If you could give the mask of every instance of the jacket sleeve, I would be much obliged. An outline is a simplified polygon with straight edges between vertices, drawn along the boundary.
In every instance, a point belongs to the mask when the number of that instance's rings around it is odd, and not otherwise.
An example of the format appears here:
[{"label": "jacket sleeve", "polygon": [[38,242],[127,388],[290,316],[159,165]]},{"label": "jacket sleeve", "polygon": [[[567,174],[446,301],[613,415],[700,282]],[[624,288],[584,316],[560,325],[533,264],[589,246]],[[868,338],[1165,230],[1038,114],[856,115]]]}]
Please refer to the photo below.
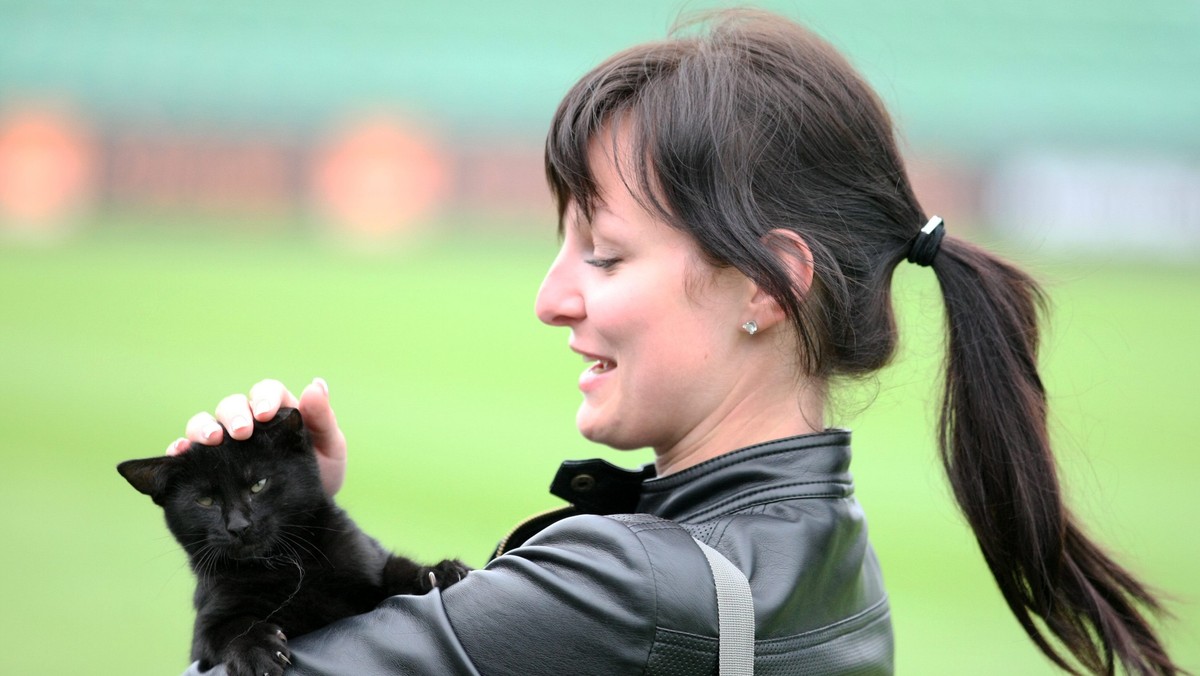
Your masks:
[{"label": "jacket sleeve", "polygon": [[[388,598],[373,612],[345,619],[291,641],[293,666],[286,674],[297,676],[356,673],[366,676],[384,674],[558,676],[568,673],[636,674],[644,671],[654,639],[656,624],[655,580],[648,556],[637,535],[620,522],[597,516],[576,516],[561,521],[443,592]],[[225,676],[220,666],[204,676]],[[185,676],[201,674],[194,664]]]}]

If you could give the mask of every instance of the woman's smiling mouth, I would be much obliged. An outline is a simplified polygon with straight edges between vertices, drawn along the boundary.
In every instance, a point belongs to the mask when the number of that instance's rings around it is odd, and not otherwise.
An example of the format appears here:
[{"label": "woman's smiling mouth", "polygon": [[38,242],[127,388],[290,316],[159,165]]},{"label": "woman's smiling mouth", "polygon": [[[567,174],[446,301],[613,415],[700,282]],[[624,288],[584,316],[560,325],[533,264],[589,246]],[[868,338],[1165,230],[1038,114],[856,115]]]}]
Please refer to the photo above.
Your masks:
[{"label": "woman's smiling mouth", "polygon": [[588,366],[581,374],[579,380],[579,388],[586,393],[595,388],[603,377],[612,372],[617,366],[615,360],[582,351],[572,347],[571,349],[581,355]]},{"label": "woman's smiling mouth", "polygon": [[593,361],[592,366],[587,370],[593,373],[600,374],[612,370],[615,366],[615,362],[604,359],[597,359]]}]

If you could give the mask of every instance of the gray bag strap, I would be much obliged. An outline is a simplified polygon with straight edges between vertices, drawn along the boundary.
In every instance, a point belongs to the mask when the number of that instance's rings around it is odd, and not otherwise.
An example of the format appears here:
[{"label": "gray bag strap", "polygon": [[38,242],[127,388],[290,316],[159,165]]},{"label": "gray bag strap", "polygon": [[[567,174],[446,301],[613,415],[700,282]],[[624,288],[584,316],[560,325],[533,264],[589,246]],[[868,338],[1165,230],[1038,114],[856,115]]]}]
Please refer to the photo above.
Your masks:
[{"label": "gray bag strap", "polygon": [[742,572],[720,553],[700,540],[694,538],[707,559],[714,579],[717,594],[719,630],[719,676],[752,676],[754,669],[755,618],[752,597],[748,580]]}]

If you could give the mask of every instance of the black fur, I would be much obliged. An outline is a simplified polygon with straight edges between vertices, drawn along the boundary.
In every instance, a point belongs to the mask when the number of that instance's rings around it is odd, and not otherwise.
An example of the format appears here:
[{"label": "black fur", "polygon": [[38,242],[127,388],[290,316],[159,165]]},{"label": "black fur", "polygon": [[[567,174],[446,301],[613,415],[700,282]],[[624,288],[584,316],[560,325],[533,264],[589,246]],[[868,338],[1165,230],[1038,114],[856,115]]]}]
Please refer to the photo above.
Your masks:
[{"label": "black fur", "polygon": [[186,454],[125,461],[116,468],[133,486],[163,508],[168,528],[186,551],[197,581],[194,599],[196,615],[191,656],[204,669],[222,662],[232,676],[280,675],[290,658],[285,633],[296,637],[346,616],[367,612],[388,596],[428,592],[434,585],[444,588],[460,580],[469,570],[460,562],[449,559],[429,568],[390,553],[366,534],[323,492],[309,436],[297,411],[283,408],[271,422],[257,423],[253,435],[246,441],[227,440],[213,447],[194,444]]}]

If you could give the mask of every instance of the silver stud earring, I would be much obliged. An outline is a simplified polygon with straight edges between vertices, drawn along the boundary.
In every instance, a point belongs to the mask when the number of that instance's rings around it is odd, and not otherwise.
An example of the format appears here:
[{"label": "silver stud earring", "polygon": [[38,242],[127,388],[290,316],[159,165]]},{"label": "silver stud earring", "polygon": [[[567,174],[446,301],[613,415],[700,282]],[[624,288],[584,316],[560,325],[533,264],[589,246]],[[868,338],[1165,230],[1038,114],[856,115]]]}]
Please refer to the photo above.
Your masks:
[{"label": "silver stud earring", "polygon": [[758,330],[758,326],[755,320],[750,320],[742,325],[742,329],[749,335],[754,335]]}]

